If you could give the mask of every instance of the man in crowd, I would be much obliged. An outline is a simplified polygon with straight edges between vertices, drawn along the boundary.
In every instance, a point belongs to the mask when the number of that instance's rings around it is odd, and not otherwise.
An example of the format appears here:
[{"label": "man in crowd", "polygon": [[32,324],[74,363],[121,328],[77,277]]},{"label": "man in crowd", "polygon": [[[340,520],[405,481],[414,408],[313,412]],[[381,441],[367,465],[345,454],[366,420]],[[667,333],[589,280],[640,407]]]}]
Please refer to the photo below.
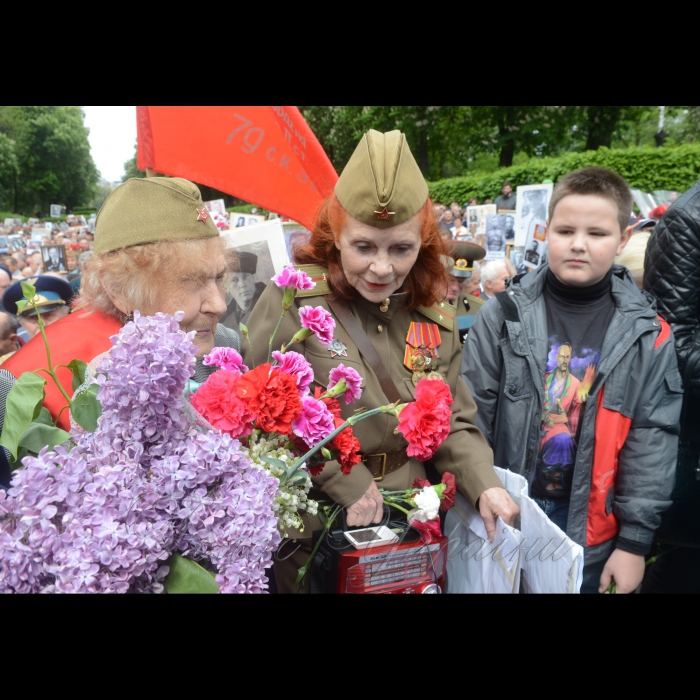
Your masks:
[{"label": "man in crowd", "polygon": [[441,231],[446,230],[450,235],[450,239],[452,236],[451,228],[454,226],[454,215],[451,209],[446,209],[443,213],[440,219],[438,226]]},{"label": "man in crowd", "polygon": [[238,332],[240,323],[246,324],[253,308],[267,286],[263,282],[254,282],[258,259],[256,255],[245,251],[239,253],[239,270],[232,274],[228,289],[232,296],[232,300],[228,305],[226,312],[220,322],[225,326]]},{"label": "man in crowd", "polygon": [[[68,282],[57,276],[49,275],[41,275],[26,281],[30,282],[35,286],[37,304],[43,323],[48,326],[70,313],[70,302],[73,297],[73,290]],[[5,293],[2,300],[5,308],[9,313],[17,315],[20,324],[30,340],[39,332],[36,310],[28,304],[20,314],[16,304],[25,298],[19,281],[12,284]]]},{"label": "man in crowd", "polygon": [[0,301],[2,301],[5,293],[8,288],[12,285],[12,277],[10,271],[7,267],[0,266]]},{"label": "man in crowd", "polygon": [[13,256],[8,256],[4,259],[3,263],[9,270],[11,274],[13,280],[21,279],[22,275],[17,261]]},{"label": "man in crowd", "polygon": [[490,299],[497,293],[505,290],[505,282],[510,276],[504,259],[498,259],[490,261],[483,265],[481,271],[482,287],[485,298]]},{"label": "man in crowd", "polygon": [[464,242],[456,242],[453,246],[453,253],[455,260],[451,270],[448,285],[447,300],[456,306],[457,321],[460,332],[460,337],[463,343],[476,314],[485,301],[466,292],[467,285],[473,279],[475,261],[483,259],[486,253],[482,247],[472,243]]},{"label": "man in crowd", "polygon": [[510,181],[505,181],[502,186],[501,194],[496,198],[495,202],[498,211],[503,210],[516,210],[516,201],[517,197],[513,190]]},{"label": "man in crowd", "polygon": [[22,342],[18,334],[19,326],[17,319],[12,315],[4,311],[0,311],[0,364],[21,347]]}]

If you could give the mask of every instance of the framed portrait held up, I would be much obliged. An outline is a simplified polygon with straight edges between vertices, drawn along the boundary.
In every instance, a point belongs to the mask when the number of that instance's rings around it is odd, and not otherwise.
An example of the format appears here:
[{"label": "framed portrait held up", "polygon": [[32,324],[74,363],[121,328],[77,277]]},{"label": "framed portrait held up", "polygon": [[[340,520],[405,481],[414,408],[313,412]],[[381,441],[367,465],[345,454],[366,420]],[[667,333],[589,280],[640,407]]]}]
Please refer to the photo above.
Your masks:
[{"label": "framed portrait held up", "polygon": [[546,226],[549,201],[552,195],[553,183],[517,186],[517,196],[515,226],[515,246],[526,246],[526,242],[532,238],[535,225]]},{"label": "framed portrait held up", "polygon": [[241,323],[246,324],[251,312],[262,293],[274,275],[279,274],[290,261],[287,249],[284,231],[280,220],[276,219],[247,228],[232,228],[222,233],[227,247],[236,251],[238,258],[238,265],[226,275],[225,280],[227,310],[219,321],[225,326],[237,331]]},{"label": "framed portrait held up", "polygon": [[65,247],[62,245],[41,245],[41,251],[44,271],[49,272],[68,273],[67,267]]}]

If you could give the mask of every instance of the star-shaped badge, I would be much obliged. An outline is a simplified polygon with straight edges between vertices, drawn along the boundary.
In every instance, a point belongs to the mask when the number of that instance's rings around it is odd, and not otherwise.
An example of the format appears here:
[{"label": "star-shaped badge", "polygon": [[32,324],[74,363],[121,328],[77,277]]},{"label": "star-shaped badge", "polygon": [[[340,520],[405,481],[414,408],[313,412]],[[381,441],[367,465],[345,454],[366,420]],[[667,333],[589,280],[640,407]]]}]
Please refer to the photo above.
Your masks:
[{"label": "star-shaped badge", "polygon": [[331,354],[331,358],[338,356],[347,356],[347,347],[344,342],[338,339],[334,339],[331,344],[329,348]]},{"label": "star-shaped badge", "polygon": [[207,219],[209,215],[207,210],[206,207],[201,210],[197,209],[198,215],[197,221],[202,220],[200,221],[206,222]]},{"label": "star-shaped badge", "polygon": [[395,212],[388,212],[386,205],[381,212],[375,211],[374,212],[377,216],[377,220],[382,221],[389,221],[391,216],[395,215]]}]

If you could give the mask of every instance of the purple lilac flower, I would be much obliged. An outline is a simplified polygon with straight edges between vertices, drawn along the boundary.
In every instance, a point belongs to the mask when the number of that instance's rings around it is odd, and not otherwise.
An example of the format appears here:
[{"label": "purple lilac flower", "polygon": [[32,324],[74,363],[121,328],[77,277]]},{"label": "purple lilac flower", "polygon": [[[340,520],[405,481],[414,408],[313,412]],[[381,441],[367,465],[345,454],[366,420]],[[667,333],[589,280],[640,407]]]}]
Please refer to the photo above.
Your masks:
[{"label": "purple lilac flower", "polygon": [[309,447],[313,447],[330,434],[334,429],[334,419],[328,408],[324,402],[310,396],[302,397],[302,410],[298,418],[292,422],[292,426],[294,434],[302,438]]},{"label": "purple lilac flower", "polygon": [[113,338],[114,346],[102,364],[99,397],[104,408],[95,433],[79,432],[74,436],[75,446],[68,452],[63,445],[23,460],[24,468],[15,472],[9,492],[0,491],[0,592],[163,592],[167,558],[178,550],[209,561],[216,567],[221,592],[265,592],[267,580],[263,573],[280,538],[272,508],[278,481],[252,465],[237,441],[215,432],[200,433],[183,416],[182,390],[193,369],[195,348],[177,324],[182,315],[143,317],[135,312],[135,319]]},{"label": "purple lilac flower", "polygon": [[311,281],[305,272],[296,269],[291,265],[284,268],[280,275],[275,275],[272,279],[278,287],[291,287],[297,290],[310,290],[315,287],[315,283]]},{"label": "purple lilac flower", "polygon": [[241,354],[233,348],[221,347],[215,347],[211,352],[203,358],[203,365],[214,366],[231,371],[237,371],[241,373],[248,371],[248,367],[243,364]]},{"label": "purple lilac flower", "polygon": [[350,404],[361,397],[362,391],[360,387],[363,379],[355,369],[339,364],[330,371],[328,388],[329,390],[342,381],[345,382],[347,388],[344,394],[346,404]]},{"label": "purple lilac flower", "polygon": [[333,341],[333,332],[335,328],[335,322],[331,314],[327,310],[320,306],[319,307],[301,306],[299,310],[300,319],[302,327],[307,328],[313,332],[321,343],[326,347],[330,347]]},{"label": "purple lilac flower", "polygon": [[314,376],[313,370],[311,366],[304,356],[294,351],[289,351],[282,353],[279,351],[273,351],[272,356],[280,365],[280,370],[295,376],[299,391],[300,396],[306,395],[309,385],[313,382]]}]

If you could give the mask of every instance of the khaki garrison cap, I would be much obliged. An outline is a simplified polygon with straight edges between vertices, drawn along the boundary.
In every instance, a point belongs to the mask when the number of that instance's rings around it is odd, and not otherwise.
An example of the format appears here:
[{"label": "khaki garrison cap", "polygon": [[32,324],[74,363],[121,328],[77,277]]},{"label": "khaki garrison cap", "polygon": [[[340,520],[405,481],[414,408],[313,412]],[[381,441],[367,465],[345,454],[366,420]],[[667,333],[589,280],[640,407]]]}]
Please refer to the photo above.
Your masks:
[{"label": "khaki garrison cap", "polygon": [[385,133],[369,130],[363,137],[343,171],[335,187],[335,193],[340,203],[350,215],[363,223],[379,228],[389,228],[405,222],[417,213],[428,199],[428,186],[408,146],[405,135],[396,130]]},{"label": "khaki garrison cap", "polygon": [[149,178],[131,178],[114,190],[105,201],[97,217],[94,238],[94,253],[101,254],[130,246],[166,240],[202,239],[221,235],[204,205],[198,187],[186,179],[178,178],[153,177]]}]

